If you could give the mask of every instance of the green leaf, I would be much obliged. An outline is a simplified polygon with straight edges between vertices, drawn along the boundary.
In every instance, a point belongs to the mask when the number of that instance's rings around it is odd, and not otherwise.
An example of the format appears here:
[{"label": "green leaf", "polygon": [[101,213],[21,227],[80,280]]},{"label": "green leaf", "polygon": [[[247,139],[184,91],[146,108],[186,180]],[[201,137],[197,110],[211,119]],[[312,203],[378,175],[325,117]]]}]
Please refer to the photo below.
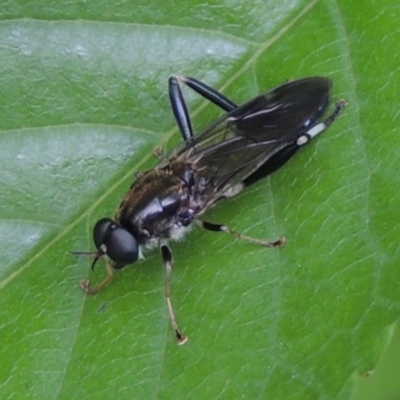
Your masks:
[{"label": "green leaf", "polygon": [[[0,387],[1,399],[169,399],[173,398],[348,399],[353,392],[355,377],[370,375],[385,347],[400,310],[398,238],[400,234],[398,215],[400,201],[397,165],[399,142],[398,81],[399,5],[396,1],[366,2],[362,8],[344,1],[276,2],[185,2],[54,2],[42,0],[39,4],[8,1],[0,11],[0,159],[0,234],[3,239],[0,259],[1,339]],[[105,272],[99,267],[92,274],[89,259],[70,255],[69,250],[93,250],[91,231],[96,219],[112,215],[138,170],[150,169],[157,162],[151,151],[160,145],[169,149],[181,141],[168,102],[167,79],[173,73],[193,76],[222,91],[239,104],[288,80],[315,75],[329,76],[334,82],[333,99],[347,98],[349,106],[333,126],[279,171],[236,198],[223,202],[207,214],[208,219],[254,237],[274,239],[284,235],[288,243],[283,249],[266,249],[222,235],[194,229],[184,242],[172,244],[175,262],[172,280],[173,300],[179,324],[190,341],[183,347],[176,346],[165,306],[163,265],[157,250],[148,254],[146,260],[117,273],[111,285],[94,297],[87,296],[78,288],[81,279],[101,280]],[[197,131],[219,115],[217,110],[191,93],[186,93]]]}]

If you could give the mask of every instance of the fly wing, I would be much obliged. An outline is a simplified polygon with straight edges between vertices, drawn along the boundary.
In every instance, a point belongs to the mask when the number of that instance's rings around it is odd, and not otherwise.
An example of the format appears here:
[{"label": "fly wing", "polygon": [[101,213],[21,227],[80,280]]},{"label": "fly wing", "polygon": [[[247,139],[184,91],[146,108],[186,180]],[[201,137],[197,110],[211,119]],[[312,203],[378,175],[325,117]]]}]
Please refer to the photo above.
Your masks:
[{"label": "fly wing", "polygon": [[222,198],[233,187],[244,180],[281,149],[296,140],[300,134],[305,132],[323,113],[329,101],[329,92],[331,88],[331,82],[328,78],[312,77],[287,83],[265,94],[259,96],[240,106],[232,112],[228,113],[176,150],[174,156],[185,159],[195,166],[196,178],[196,190],[199,196],[204,198],[204,203],[210,203],[211,198]]}]

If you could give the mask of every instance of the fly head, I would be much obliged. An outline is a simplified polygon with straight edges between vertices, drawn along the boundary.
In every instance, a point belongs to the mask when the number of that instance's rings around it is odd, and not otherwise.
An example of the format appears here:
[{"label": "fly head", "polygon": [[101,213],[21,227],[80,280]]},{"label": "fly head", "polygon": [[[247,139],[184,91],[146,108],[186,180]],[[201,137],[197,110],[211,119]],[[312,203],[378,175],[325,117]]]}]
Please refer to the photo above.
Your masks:
[{"label": "fly head", "polygon": [[95,225],[93,229],[93,237],[94,243],[98,251],[96,258],[93,263],[92,268],[93,269],[96,261],[104,255],[107,255],[114,263],[113,268],[118,269],[126,265],[136,262],[139,256],[139,245],[135,237],[125,229],[109,218],[101,218]]}]

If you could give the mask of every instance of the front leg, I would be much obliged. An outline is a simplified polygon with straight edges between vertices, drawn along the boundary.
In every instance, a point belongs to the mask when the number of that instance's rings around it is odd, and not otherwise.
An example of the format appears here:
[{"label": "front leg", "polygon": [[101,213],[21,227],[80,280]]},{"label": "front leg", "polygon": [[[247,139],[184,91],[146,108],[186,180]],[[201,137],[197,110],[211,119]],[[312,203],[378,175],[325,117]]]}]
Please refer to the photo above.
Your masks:
[{"label": "front leg", "polygon": [[90,287],[90,283],[89,279],[86,279],[82,281],[81,280],[80,287],[87,293],[85,294],[94,295],[100,291],[106,286],[110,283],[113,277],[113,269],[109,263],[108,260],[105,260],[105,266],[107,274],[106,275],[104,279],[94,287]]}]

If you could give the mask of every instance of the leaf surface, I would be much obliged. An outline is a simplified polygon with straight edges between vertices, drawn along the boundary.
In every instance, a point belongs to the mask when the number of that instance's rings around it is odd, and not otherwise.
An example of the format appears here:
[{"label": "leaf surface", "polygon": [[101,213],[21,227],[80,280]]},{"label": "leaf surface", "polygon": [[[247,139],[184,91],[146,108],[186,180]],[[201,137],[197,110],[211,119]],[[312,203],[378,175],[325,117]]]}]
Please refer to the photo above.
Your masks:
[{"label": "leaf surface", "polygon": [[[106,1],[25,3],[7,2],[0,12],[0,159],[0,233],[3,242],[0,260],[1,342],[0,391],[2,399],[172,399],[195,398],[348,399],[353,390],[353,376],[372,371],[387,340],[383,332],[397,321],[400,309],[398,238],[400,234],[398,213],[400,201],[397,167],[399,140],[399,65],[396,50],[400,41],[398,26],[399,6],[395,1],[365,3],[363,9],[344,1],[207,2],[164,2],[151,0],[118,3]],[[98,218],[112,215],[137,172],[151,168],[157,162],[151,152],[157,145],[169,149],[181,141],[168,102],[167,79],[173,73],[196,77],[241,103],[288,80],[315,75],[328,76],[334,81],[333,100],[345,98],[350,104],[333,126],[269,179],[265,179],[235,199],[225,201],[207,214],[207,219],[255,237],[274,239],[284,235],[288,241],[283,249],[264,249],[226,236],[194,229],[184,242],[174,244],[173,300],[181,328],[190,338],[187,346],[176,347],[166,312],[163,265],[157,250],[148,254],[146,260],[117,273],[113,283],[95,297],[88,297],[77,287],[81,279],[101,280],[104,270],[89,271],[90,260],[68,254],[70,250],[92,250],[91,229]],[[219,111],[191,93],[185,92],[197,131],[219,116]]]}]

